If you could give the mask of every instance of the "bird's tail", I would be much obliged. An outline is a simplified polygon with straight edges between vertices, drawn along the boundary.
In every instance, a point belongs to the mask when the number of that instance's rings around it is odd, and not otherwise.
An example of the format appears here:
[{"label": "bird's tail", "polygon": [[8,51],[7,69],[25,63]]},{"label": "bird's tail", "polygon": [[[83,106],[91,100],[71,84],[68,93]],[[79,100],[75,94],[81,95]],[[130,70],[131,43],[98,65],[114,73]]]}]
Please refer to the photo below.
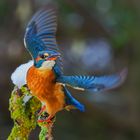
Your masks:
[{"label": "bird's tail", "polygon": [[64,91],[66,98],[66,104],[67,106],[71,106],[71,105],[83,112],[84,112],[85,108],[83,104],[82,104],[73,97],[72,96],[69,91],[68,91],[66,87],[64,87]]}]

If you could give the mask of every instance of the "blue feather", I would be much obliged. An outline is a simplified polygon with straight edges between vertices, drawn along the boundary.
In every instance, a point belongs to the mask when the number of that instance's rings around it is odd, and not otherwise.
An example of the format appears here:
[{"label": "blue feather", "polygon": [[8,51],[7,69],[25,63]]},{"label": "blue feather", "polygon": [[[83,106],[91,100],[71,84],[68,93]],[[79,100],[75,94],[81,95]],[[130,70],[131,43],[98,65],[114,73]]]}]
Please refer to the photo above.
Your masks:
[{"label": "blue feather", "polygon": [[[33,57],[34,58],[38,57],[37,56],[36,52],[39,50],[40,51],[47,50],[49,46],[51,48],[52,45],[52,49],[59,50],[57,46],[55,34],[56,34],[56,25],[57,27],[56,20],[56,14],[54,9],[50,9],[46,10],[45,9],[41,9],[41,10],[37,12],[29,22],[26,30],[24,39],[25,39],[26,48],[28,49]],[[36,43],[36,47],[34,46]],[[50,38],[51,35],[51,40]]]},{"label": "blue feather", "polygon": [[[59,50],[56,42],[56,38],[55,36],[57,27],[56,18],[56,9],[53,8],[49,9],[44,9],[46,8],[39,10],[32,18],[29,22],[27,26],[24,38],[25,46],[32,56],[34,60],[37,58],[39,52],[42,51],[47,51],[51,50],[52,51],[59,52]],[[58,58],[57,63],[61,69],[62,66],[62,63],[61,58]]]},{"label": "blue feather", "polygon": [[119,73],[113,75],[103,76],[98,76],[100,77],[94,76],[61,76],[57,78],[57,82],[63,83],[64,84],[69,85],[74,88],[85,90],[91,91],[94,92],[104,91],[107,90],[112,89],[119,86],[124,80],[126,76],[127,72],[127,70],[125,69],[123,70]]},{"label": "blue feather", "polygon": [[83,104],[82,104],[73,97],[72,96],[69,91],[68,91],[66,87],[64,87],[64,91],[66,98],[66,104],[68,105],[72,105],[78,109],[83,112],[85,111],[85,108]]}]

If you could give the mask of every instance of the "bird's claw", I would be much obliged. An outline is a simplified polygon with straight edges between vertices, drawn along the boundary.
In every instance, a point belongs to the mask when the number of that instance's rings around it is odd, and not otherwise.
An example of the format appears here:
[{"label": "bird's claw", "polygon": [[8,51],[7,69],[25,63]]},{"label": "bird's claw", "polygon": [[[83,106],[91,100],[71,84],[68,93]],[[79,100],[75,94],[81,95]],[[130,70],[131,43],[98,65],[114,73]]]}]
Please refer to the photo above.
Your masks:
[{"label": "bird's claw", "polygon": [[38,114],[39,117],[42,113],[43,113],[46,108],[45,104],[44,107],[43,105]]},{"label": "bird's claw", "polygon": [[40,119],[36,122],[40,123],[44,123],[51,124],[55,121],[54,120],[55,117],[50,116],[45,119]]},{"label": "bird's claw", "polygon": [[45,123],[45,122],[50,124],[50,123],[54,122],[53,121],[49,119],[43,120],[44,119],[40,119],[36,121],[39,123]]}]

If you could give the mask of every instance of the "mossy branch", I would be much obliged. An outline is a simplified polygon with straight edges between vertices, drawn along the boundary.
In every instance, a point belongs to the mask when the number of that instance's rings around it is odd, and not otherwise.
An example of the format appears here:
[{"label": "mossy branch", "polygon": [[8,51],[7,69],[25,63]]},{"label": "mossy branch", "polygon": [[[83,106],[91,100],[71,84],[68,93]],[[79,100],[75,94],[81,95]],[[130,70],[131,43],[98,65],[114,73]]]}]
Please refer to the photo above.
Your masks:
[{"label": "mossy branch", "polygon": [[[8,138],[8,140],[28,140],[30,133],[37,125],[37,121],[38,117],[37,118],[37,113],[41,106],[41,104],[39,100],[35,97],[31,96],[31,95],[27,87],[24,86],[20,89],[16,87],[14,89],[12,92],[9,104],[9,109],[11,113],[11,118],[13,119],[14,123],[14,127],[13,127],[11,132]],[[48,139],[51,140],[50,138],[52,137],[51,134],[52,124],[48,126],[46,123],[39,123],[40,128],[41,126],[41,131],[39,137],[40,140],[44,140]],[[47,133],[49,136],[47,139]]]},{"label": "mossy branch", "polygon": [[[56,119],[55,116],[52,121],[51,122],[51,123],[44,122],[40,123],[37,124],[41,127],[41,131],[39,135],[39,140],[47,140],[45,139],[49,140],[53,140],[52,131],[53,125]],[[44,118],[46,118],[45,115]]]},{"label": "mossy branch", "polygon": [[27,140],[31,131],[35,128],[37,124],[36,122],[37,118],[35,114],[40,109],[41,105],[39,100],[34,97],[31,96],[27,88],[28,87],[23,87],[20,89],[19,90],[16,86],[13,91],[11,96],[10,101],[9,109],[11,113],[11,117],[14,121],[14,126],[12,130],[10,136],[9,134],[8,140],[13,140],[17,139],[22,140]]}]

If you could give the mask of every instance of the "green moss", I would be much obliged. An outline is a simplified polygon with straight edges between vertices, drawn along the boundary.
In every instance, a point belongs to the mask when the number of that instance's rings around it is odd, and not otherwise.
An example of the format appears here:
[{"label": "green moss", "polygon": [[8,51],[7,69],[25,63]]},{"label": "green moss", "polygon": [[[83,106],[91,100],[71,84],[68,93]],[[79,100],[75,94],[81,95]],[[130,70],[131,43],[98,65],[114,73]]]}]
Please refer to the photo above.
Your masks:
[{"label": "green moss", "polygon": [[52,130],[54,122],[53,120],[53,122],[48,124],[49,123],[43,122],[44,123],[39,123],[40,128],[41,126],[41,131],[39,135],[39,140],[47,140],[45,139],[50,140],[52,140],[53,139],[52,134]]},{"label": "green moss", "polygon": [[[30,133],[36,127],[37,123],[38,116],[37,115],[37,111],[40,109],[41,105],[40,101],[35,97],[31,96],[30,92],[29,92],[28,88],[23,86],[20,90],[16,86],[12,92],[9,104],[9,109],[11,113],[11,118],[12,118],[14,122],[14,126],[8,138],[8,140],[28,140]],[[38,124],[41,128],[41,131],[39,135],[39,140],[41,140],[52,139],[52,127],[55,120],[54,118],[52,124],[48,124],[45,122],[38,123]],[[39,116],[39,119],[43,119],[45,120],[47,116],[46,115],[45,111],[43,116]]]},{"label": "green moss", "polygon": [[39,140],[46,140],[46,136],[48,132],[48,128],[45,126],[40,125],[41,129],[41,131],[39,135]]},{"label": "green moss", "polygon": [[[16,87],[15,87],[11,95],[10,101],[9,105],[10,103],[9,109],[11,113],[11,117],[14,121],[14,127],[13,127],[11,132],[8,138],[8,140],[27,140],[31,131],[36,127],[37,123],[37,117],[36,112],[40,109],[41,105],[40,101],[36,98],[31,96],[27,88],[25,87],[21,87],[23,88],[19,89]],[[27,100],[28,98],[28,101],[26,102],[23,100]]]},{"label": "green moss", "polygon": [[[56,117],[54,117],[51,123],[43,122],[37,124],[41,127],[41,131],[39,135],[39,140],[47,140],[45,139],[52,140],[53,139],[52,135],[52,131],[53,125],[56,119]],[[44,115],[44,120],[46,117],[44,113]],[[41,119],[40,116],[39,119]],[[43,119],[43,118],[42,117],[42,119]]]}]

